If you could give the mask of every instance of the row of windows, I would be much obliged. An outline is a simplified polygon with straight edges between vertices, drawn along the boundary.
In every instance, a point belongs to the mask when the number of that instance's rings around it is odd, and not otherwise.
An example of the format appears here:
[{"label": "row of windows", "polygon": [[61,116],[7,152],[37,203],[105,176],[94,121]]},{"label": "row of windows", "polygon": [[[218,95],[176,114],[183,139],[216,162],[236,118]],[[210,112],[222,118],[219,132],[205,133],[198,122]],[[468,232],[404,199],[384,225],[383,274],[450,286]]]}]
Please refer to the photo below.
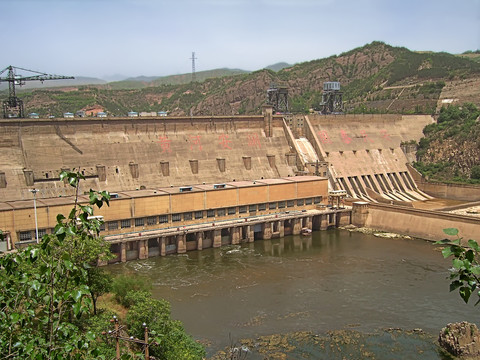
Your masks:
[{"label": "row of windows", "polygon": [[[19,241],[30,241],[35,240],[36,233],[34,229],[33,231],[25,231],[19,232]],[[47,234],[47,229],[38,229],[38,237],[39,239],[44,236],[43,235]]]},{"label": "row of windows", "polygon": [[[281,209],[294,207],[295,205],[301,206],[321,203],[322,197],[309,198],[283,201],[240,206],[206,210],[206,212],[200,211],[171,214],[171,221],[175,222],[195,220],[206,218],[222,217],[227,215],[231,215],[242,214],[254,215],[258,211]],[[152,226],[150,225],[164,224],[169,222],[169,215],[160,215],[156,216],[151,216],[143,218],[127,219],[116,221],[108,221],[100,226],[100,230],[104,232],[107,228],[110,231],[121,229],[131,228],[133,223],[134,227]],[[30,241],[35,239],[35,231],[23,231],[19,233],[19,241]],[[38,235],[40,238],[47,233],[47,229],[38,229]]]},{"label": "row of windows", "polygon": [[[296,206],[301,206],[321,203],[323,197],[314,197],[316,198],[311,198],[292,200],[258,204],[224,208],[206,210],[206,212],[202,211],[179,213],[171,214],[171,222],[175,222],[195,220],[206,218],[222,217],[228,215],[240,214],[244,214],[249,213],[250,215],[254,214],[258,211],[281,209],[294,207],[296,202]],[[119,227],[123,229],[132,227],[132,222],[137,227],[148,225],[164,224],[169,222],[169,215],[161,215],[157,216],[152,216],[145,218],[137,218],[133,220],[129,219],[124,220],[107,222],[107,226],[108,230],[117,230]],[[105,230],[105,226],[104,224],[100,230]]]}]

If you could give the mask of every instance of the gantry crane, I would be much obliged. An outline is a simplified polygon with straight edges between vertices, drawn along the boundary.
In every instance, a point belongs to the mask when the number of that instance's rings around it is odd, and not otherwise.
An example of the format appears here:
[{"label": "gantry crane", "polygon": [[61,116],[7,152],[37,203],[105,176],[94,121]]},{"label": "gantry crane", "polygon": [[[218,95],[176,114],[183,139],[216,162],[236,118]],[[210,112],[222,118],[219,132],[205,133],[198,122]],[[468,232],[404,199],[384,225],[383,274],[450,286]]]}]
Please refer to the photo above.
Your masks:
[{"label": "gantry crane", "polygon": [[[75,79],[71,76],[65,76],[53,75],[16,67],[10,65],[0,72],[0,82],[9,82],[9,96],[3,103],[3,114],[4,118],[15,117],[24,118],[24,112],[23,101],[16,96],[15,85],[23,86],[27,80],[28,81],[37,80],[42,82],[46,80]],[[26,71],[33,74],[28,76],[16,74],[16,70]],[[6,77],[1,77],[5,72],[7,72]]]}]

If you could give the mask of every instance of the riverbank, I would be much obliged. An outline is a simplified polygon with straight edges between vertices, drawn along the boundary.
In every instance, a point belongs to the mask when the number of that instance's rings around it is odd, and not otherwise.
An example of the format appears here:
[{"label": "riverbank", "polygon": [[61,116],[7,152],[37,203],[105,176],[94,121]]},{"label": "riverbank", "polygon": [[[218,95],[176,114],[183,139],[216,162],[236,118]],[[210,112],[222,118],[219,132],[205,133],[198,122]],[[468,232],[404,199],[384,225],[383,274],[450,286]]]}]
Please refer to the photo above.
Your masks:
[{"label": "riverbank", "polygon": [[209,360],[218,360],[231,359],[232,354],[238,355],[234,359],[264,360],[262,359],[276,360],[299,359],[332,360],[355,359],[369,359],[390,360],[407,359],[442,360],[453,359],[450,355],[440,348],[435,337],[419,329],[409,330],[394,329],[390,328],[370,333],[365,333],[350,329],[330,331],[323,334],[318,334],[311,332],[298,332],[258,337],[254,339],[243,339],[224,350],[218,352]]}]

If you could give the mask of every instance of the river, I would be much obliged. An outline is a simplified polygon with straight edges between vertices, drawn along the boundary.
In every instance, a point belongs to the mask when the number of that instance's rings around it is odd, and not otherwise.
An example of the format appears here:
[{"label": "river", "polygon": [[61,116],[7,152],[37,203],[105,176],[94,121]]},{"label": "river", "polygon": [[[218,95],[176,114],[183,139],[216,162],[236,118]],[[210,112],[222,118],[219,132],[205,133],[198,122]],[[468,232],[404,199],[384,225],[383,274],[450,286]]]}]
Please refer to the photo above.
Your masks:
[{"label": "river", "polygon": [[[186,254],[152,258],[108,266],[112,273],[147,277],[152,281],[154,297],[167,299],[172,304],[172,317],[183,322],[188,333],[208,344],[207,350],[210,355],[235,341],[246,338],[252,339],[273,334],[290,334],[301,331],[322,335],[331,330],[347,329],[355,334],[370,334],[369,341],[385,342],[385,336],[391,340],[393,334],[382,331],[389,328],[421,329],[432,338],[426,341],[431,344],[432,340],[447,323],[465,320],[476,322],[479,311],[471,304],[464,304],[457,292],[449,293],[448,269],[451,261],[444,259],[436,246],[430,242],[416,239],[384,238],[343,230],[316,231],[309,236],[290,236],[280,239],[256,241],[252,243],[190,252]],[[427,343],[431,355],[421,358],[444,359]],[[401,341],[407,348],[418,339],[410,339]],[[322,359],[319,350],[310,359]],[[409,358],[405,353],[400,358]],[[378,355],[379,359],[388,357]]]}]

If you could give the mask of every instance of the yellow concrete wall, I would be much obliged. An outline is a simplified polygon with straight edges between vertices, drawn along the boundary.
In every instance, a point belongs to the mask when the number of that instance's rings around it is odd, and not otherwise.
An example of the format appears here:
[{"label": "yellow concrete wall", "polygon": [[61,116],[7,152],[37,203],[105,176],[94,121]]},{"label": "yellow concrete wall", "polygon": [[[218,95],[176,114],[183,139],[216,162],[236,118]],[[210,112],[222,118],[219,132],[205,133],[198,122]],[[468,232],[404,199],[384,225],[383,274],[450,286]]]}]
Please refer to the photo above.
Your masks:
[{"label": "yellow concrete wall", "polygon": [[110,202],[110,207],[103,206],[100,210],[95,210],[95,215],[104,216],[105,221],[114,220],[127,219],[132,217],[132,199],[116,199]]},{"label": "yellow concrete wall", "polygon": [[237,189],[221,189],[223,190],[207,191],[206,194],[206,209],[210,209],[214,208],[225,207],[236,206],[238,201]]},{"label": "yellow concrete wall", "polygon": [[[324,181],[315,181],[297,182],[297,197],[300,198],[319,196],[319,194],[328,194],[327,187],[327,181],[325,178]],[[323,195],[324,197],[327,195]]]},{"label": "yellow concrete wall", "polygon": [[170,211],[170,203],[168,194],[163,196],[148,197],[136,198],[134,199],[134,203],[135,217],[140,217],[149,216],[153,214],[168,214]]},{"label": "yellow concrete wall", "polygon": [[[35,223],[34,208],[28,209],[21,209],[15,210],[14,215],[15,230],[19,231],[23,231],[35,229]],[[43,228],[48,227],[48,223],[47,208],[37,208],[37,219],[39,228]]]},{"label": "yellow concrete wall", "polygon": [[294,183],[289,183],[287,184],[280,184],[270,185],[269,188],[269,201],[271,202],[291,199],[295,199],[296,197],[296,184]]},{"label": "yellow concrete wall", "polygon": [[14,229],[14,212],[10,210],[6,210],[4,211],[0,211],[0,223],[3,226],[2,231],[6,231],[8,229]]},{"label": "yellow concrete wall", "polygon": [[241,188],[238,189],[238,205],[245,205],[259,203],[263,203],[268,202],[268,186],[251,186],[253,187]]},{"label": "yellow concrete wall", "polygon": [[171,194],[171,212],[174,213],[189,212],[201,209],[204,210],[204,199],[205,195],[204,192],[196,192],[192,193],[187,193]]},{"label": "yellow concrete wall", "polygon": [[[104,206],[100,209],[94,209],[94,215],[104,217],[105,222],[160,215],[239,206],[254,204],[266,204],[266,210],[258,210],[257,215],[272,213],[277,210],[268,210],[268,203],[298,198],[316,197],[321,196],[325,199],[327,198],[327,179],[317,178],[311,181],[292,181],[288,180],[284,183],[272,184],[262,184],[258,183],[252,186],[246,186],[241,185],[237,188],[231,188],[170,194],[162,192],[156,195],[111,199],[109,207]],[[13,210],[0,210],[0,229],[11,233],[13,242],[18,241],[18,231],[35,231],[35,225],[33,201],[31,207]],[[72,198],[66,198],[48,206],[44,205],[37,207],[38,229],[51,229],[55,226],[57,214],[61,213],[67,217],[73,207]],[[124,232],[135,231],[133,220],[131,227],[124,229],[108,230],[108,225],[103,234],[116,234]],[[141,228],[155,228],[172,226],[172,223],[150,225],[144,224]],[[317,206],[313,204],[300,206],[295,205],[295,209],[311,208]],[[204,222],[207,217],[201,219],[193,219],[187,223]],[[223,218],[228,218],[233,216],[226,214]],[[183,224],[184,222],[175,222],[174,224]],[[128,193],[120,196],[127,197]]]}]

